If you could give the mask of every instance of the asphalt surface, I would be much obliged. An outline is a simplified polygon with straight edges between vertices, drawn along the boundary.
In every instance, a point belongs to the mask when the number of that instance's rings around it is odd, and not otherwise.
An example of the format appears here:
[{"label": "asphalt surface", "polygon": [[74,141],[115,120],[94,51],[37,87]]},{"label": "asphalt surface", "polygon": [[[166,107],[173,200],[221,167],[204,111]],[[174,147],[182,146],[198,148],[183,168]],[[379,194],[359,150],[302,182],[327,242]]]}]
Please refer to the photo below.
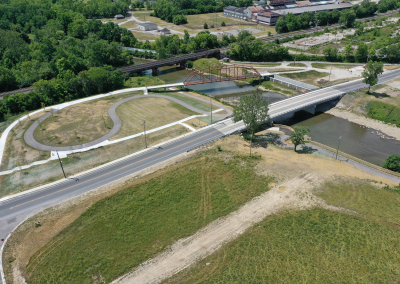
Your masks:
[{"label": "asphalt surface", "polygon": [[[19,223],[23,221],[26,216],[37,212],[47,207],[61,202],[117,180],[124,177],[177,156],[186,152],[244,128],[242,121],[235,124],[229,119],[205,129],[195,132],[190,135],[178,140],[167,143],[160,149],[152,148],[141,154],[127,158],[123,160],[104,167],[100,167],[86,174],[77,175],[64,180],[56,184],[34,192],[28,195],[12,198],[2,202],[0,200],[0,239],[5,239]],[[310,105],[339,97],[345,92],[350,92],[367,86],[359,81],[353,81],[342,85],[318,90],[284,100],[270,105],[270,116],[273,118],[291,111],[295,111]],[[400,70],[384,74],[380,77],[379,84],[397,77],[400,76]]]},{"label": "asphalt surface", "polygon": [[[122,122],[116,113],[116,109],[122,104],[131,100],[151,97],[155,97],[167,99],[184,106],[184,107],[200,114],[210,115],[210,112],[205,112],[182,101],[173,97],[162,95],[141,95],[127,98],[117,102],[108,109],[108,113],[113,122],[113,127],[110,132],[103,136],[97,139],[90,142],[78,145],[73,146],[69,146],[59,147],[46,145],[39,142],[34,138],[34,132],[39,125],[39,121],[43,121],[49,117],[51,113],[47,113],[38,119],[37,122],[33,123],[24,134],[24,139],[27,144],[32,147],[38,149],[49,151],[67,151],[81,149],[93,146],[98,144],[104,141],[109,139],[119,132],[122,126]],[[227,114],[222,115],[217,113],[213,114],[214,116],[219,117],[223,117],[228,116],[232,114],[231,110],[223,106],[220,107],[227,111]],[[208,100],[196,97],[196,99],[204,101],[208,103],[210,102]]]}]

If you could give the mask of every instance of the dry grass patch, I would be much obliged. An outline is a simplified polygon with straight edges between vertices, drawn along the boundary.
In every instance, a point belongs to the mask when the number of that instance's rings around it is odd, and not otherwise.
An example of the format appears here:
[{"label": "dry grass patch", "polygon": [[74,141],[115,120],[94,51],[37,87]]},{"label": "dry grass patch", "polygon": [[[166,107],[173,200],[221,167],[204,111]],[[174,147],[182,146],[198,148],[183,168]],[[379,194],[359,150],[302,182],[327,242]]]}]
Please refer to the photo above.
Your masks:
[{"label": "dry grass patch", "polygon": [[[68,176],[99,166],[106,163],[123,157],[141,150],[145,148],[144,136],[134,138],[116,144],[103,147],[86,152],[78,153],[70,155],[66,158],[62,159],[65,171]],[[19,192],[38,186],[58,180],[62,179],[63,176],[57,159],[44,164],[32,167],[22,172],[20,171],[7,175],[0,176],[0,197]],[[171,127],[147,134],[147,142],[149,148],[160,143],[190,132],[187,128],[181,125],[176,125]]]},{"label": "dry grass patch", "polygon": [[153,41],[160,37],[159,35],[147,34],[149,33],[142,32],[131,30],[132,33],[138,40],[143,41],[150,40],[148,41]]},{"label": "dry grass patch", "polygon": [[48,159],[50,156],[50,152],[38,150],[31,147],[25,143],[24,136],[25,131],[35,122],[35,120],[46,113],[42,111],[32,116],[19,122],[11,131],[8,135],[5,147],[5,149],[1,165],[1,170],[10,170],[17,167],[30,164],[35,161]]},{"label": "dry grass patch", "polygon": [[151,12],[152,11],[134,11],[136,12],[132,12],[132,15],[136,17],[138,20],[143,21],[149,21],[159,26],[171,25],[173,23],[169,23],[159,18],[150,16]]},{"label": "dry grass patch", "polygon": [[400,68],[400,65],[386,65],[385,64],[384,69],[389,70],[395,70]]},{"label": "dry grass patch", "polygon": [[36,129],[34,133],[34,138],[40,143],[51,146],[68,146],[77,145],[93,141],[107,134],[113,128],[113,122],[107,113],[110,106],[122,99],[134,95],[138,95],[138,93],[129,93],[123,95],[111,96],[70,106],[63,109],[55,113],[44,121]]},{"label": "dry grass patch", "polygon": [[136,22],[134,21],[130,21],[121,25],[120,26],[120,27],[128,29],[132,28],[136,28],[138,26]]},{"label": "dry grass patch", "polygon": [[116,112],[122,123],[121,130],[111,139],[117,139],[138,133],[143,132],[143,127],[142,118],[146,118],[146,129],[149,130],[183,119],[189,116],[199,114],[167,99],[161,98],[154,98],[150,97],[148,98],[135,99],[124,103],[117,108]]}]

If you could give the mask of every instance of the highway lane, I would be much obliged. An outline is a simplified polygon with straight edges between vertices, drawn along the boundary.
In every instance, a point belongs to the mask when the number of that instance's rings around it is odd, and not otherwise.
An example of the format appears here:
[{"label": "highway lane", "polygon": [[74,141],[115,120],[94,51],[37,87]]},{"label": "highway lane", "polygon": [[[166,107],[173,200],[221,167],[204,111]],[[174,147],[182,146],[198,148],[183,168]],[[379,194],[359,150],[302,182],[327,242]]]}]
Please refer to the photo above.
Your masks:
[{"label": "highway lane", "polygon": [[[226,120],[209,128],[199,131],[180,139],[166,144],[161,149],[151,148],[143,153],[123,160],[104,167],[100,167],[86,174],[76,175],[57,184],[32,193],[28,195],[11,199],[0,203],[0,239],[5,239],[19,223],[27,216],[32,213],[37,212],[46,207],[53,205],[117,180],[134,173],[177,156],[195,148],[220,138],[223,136],[244,128],[242,121],[235,124],[230,120]],[[322,89],[286,99],[270,105],[270,114],[272,119],[283,113],[301,108],[305,105],[325,100],[332,97],[337,97],[344,93],[366,87],[367,86],[359,80],[344,84]],[[387,81],[400,76],[400,69],[389,73],[386,73],[380,77],[380,83]]]}]

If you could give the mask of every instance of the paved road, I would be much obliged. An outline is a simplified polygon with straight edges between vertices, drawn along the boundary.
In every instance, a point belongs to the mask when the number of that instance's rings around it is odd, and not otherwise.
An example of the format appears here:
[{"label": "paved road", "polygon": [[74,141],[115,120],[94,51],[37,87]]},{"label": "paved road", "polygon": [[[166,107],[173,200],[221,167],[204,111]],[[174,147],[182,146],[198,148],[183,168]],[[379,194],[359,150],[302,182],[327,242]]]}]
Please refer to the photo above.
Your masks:
[{"label": "paved road", "polygon": [[[12,231],[25,217],[46,207],[66,200],[70,198],[89,191],[156,164],[177,156],[190,150],[244,128],[242,121],[235,124],[229,119],[205,129],[194,133],[181,139],[166,144],[162,149],[154,149],[150,148],[148,151],[136,156],[130,157],[106,167],[100,167],[88,173],[78,175],[71,179],[66,179],[55,185],[50,186],[25,196],[17,197],[4,201],[0,201],[0,239],[5,239]],[[284,100],[270,105],[270,114],[272,119],[289,111],[293,111],[313,103],[322,101],[339,96],[344,92],[349,92],[366,86],[359,81],[353,81],[340,86],[332,87],[311,92]],[[383,75],[380,78],[380,83],[390,80],[396,77],[400,76],[400,69]]]},{"label": "paved road", "polygon": [[[110,132],[103,136],[97,139],[90,142],[78,145],[72,146],[57,147],[53,146],[49,146],[41,143],[37,141],[34,137],[34,132],[39,125],[39,121],[43,121],[51,115],[50,112],[44,115],[37,120],[37,122],[33,123],[24,134],[24,139],[27,144],[32,147],[38,149],[49,151],[65,151],[76,150],[90,147],[98,144],[112,137],[119,132],[122,126],[122,122],[116,113],[116,109],[122,104],[131,100],[152,97],[162,98],[170,100],[183,106],[186,108],[198,113],[203,114],[210,115],[210,112],[206,112],[199,109],[178,99],[169,96],[161,95],[141,95],[127,98],[117,102],[108,109],[108,113],[113,122],[113,127]],[[229,116],[233,113],[231,110],[221,105],[218,105],[222,108],[227,111],[227,114],[222,115],[217,113],[213,114],[214,116],[219,117],[224,117]],[[204,101],[208,103],[208,101],[204,99],[195,97],[196,99]]]}]

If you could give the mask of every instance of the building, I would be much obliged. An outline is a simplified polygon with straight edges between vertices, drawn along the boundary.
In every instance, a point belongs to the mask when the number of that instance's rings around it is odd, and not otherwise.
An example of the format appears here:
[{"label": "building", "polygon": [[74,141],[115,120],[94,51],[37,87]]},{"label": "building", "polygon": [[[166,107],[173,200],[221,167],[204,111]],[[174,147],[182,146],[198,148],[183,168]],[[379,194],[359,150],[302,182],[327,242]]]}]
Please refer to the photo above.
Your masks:
[{"label": "building", "polygon": [[247,20],[257,21],[257,15],[262,12],[266,12],[268,10],[263,6],[253,6],[246,8],[244,11]]},{"label": "building", "polygon": [[159,30],[158,31],[160,35],[170,35],[171,33],[172,32],[168,29],[164,27],[165,28],[163,28]]},{"label": "building", "polygon": [[261,24],[265,24],[270,26],[274,26],[278,20],[280,16],[280,14],[273,12],[264,12],[259,14],[258,13],[257,22]]},{"label": "building", "polygon": [[245,12],[244,11],[248,8],[240,8],[232,6],[228,6],[224,8],[224,15],[236,18],[243,19],[247,19]]},{"label": "building", "polygon": [[115,15],[114,18],[115,20],[124,19],[125,17],[123,15],[119,14],[117,15]]},{"label": "building", "polygon": [[153,23],[149,22],[146,22],[138,24],[138,28],[143,31],[146,31],[157,30],[157,25]]},{"label": "building", "polygon": [[290,13],[294,15],[299,15],[305,12],[311,12],[316,13],[322,11],[342,10],[351,8],[353,5],[349,3],[338,3],[340,4],[335,4],[317,5],[301,7],[294,8],[290,9],[286,9],[276,10],[273,12],[283,15]]}]

